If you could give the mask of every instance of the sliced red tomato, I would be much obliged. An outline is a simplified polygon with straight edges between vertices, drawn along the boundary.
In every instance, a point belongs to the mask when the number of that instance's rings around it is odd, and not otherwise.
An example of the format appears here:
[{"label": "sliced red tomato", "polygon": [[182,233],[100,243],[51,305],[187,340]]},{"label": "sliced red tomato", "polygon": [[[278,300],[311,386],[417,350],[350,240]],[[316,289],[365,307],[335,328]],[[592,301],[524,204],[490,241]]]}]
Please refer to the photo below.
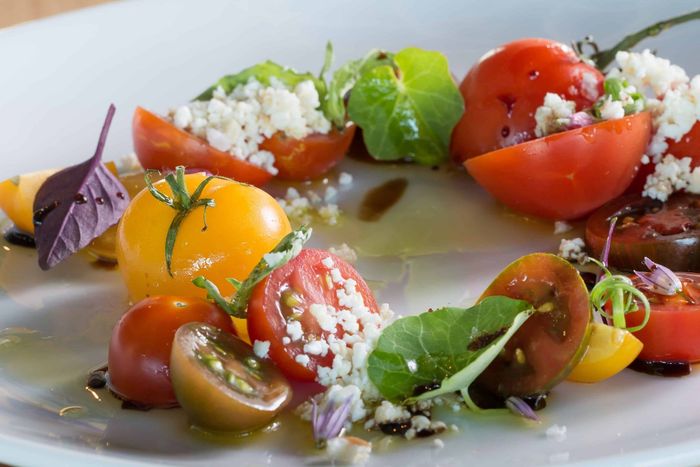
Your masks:
[{"label": "sliced red tomato", "polygon": [[114,329],[110,340],[108,358],[108,369],[110,388],[119,396],[133,403],[149,407],[170,407],[178,405],[171,382],[169,364],[173,339],[179,327],[189,322],[200,322],[210,324],[230,333],[235,333],[231,319],[227,314],[215,305],[203,299],[187,297],[161,296],[153,296],[136,303],[119,321]]},{"label": "sliced red tomato", "polygon": [[164,119],[138,106],[135,111],[132,123],[132,129],[134,149],[142,166],[147,169],[171,170],[180,165],[187,167],[207,170],[213,174],[225,176],[246,183],[258,186],[263,185],[271,179],[272,175],[263,169],[210,146],[207,142],[185,131],[179,129]]},{"label": "sliced red tomato", "polygon": [[614,217],[618,218],[612,238],[609,254],[609,264],[614,268],[630,271],[643,268],[643,260],[647,257],[675,271],[700,271],[700,196],[682,193],[675,193],[665,203],[636,195],[628,195],[615,199],[594,212],[587,220],[585,236],[586,243],[595,257],[601,257],[608,235],[610,219]]},{"label": "sliced red tomato", "polygon": [[[378,312],[377,304],[370,289],[360,275],[352,266],[336,256],[323,250],[305,249],[294,259],[271,274],[255,288],[248,305],[248,331],[252,341],[270,341],[269,355],[285,375],[291,378],[304,381],[312,381],[316,379],[316,370],[318,366],[331,366],[334,356],[330,351],[324,356],[305,354],[303,350],[304,341],[326,338],[331,334],[342,337],[344,333],[339,325],[332,331],[324,330],[309,309],[312,304],[330,305],[336,309],[341,308],[337,294],[337,284],[334,284],[328,267],[322,262],[329,257],[333,262],[333,267],[338,269],[343,279],[355,281],[357,290],[361,295],[366,306],[373,312]],[[286,342],[287,332],[287,324],[297,320],[301,325],[303,337],[297,341]],[[299,363],[296,358],[304,354],[311,359],[307,364]]]},{"label": "sliced red tomato", "polygon": [[461,162],[469,158],[533,139],[536,123],[534,117],[536,109],[541,106],[547,92],[558,94],[567,100],[575,101],[577,110],[591,107],[602,91],[604,77],[600,71],[584,62],[566,45],[550,40],[529,38],[511,42],[488,52],[472,67],[460,85],[460,90],[465,102],[465,112],[453,132],[451,150],[454,160]]},{"label": "sliced red tomato", "polygon": [[325,173],[341,161],[347,152],[352,142],[356,127],[353,125],[341,131],[334,129],[329,134],[313,134],[303,139],[296,139],[287,137],[283,134],[277,133],[261,143],[260,148],[272,152],[275,156],[275,166],[279,171],[277,177],[286,180],[303,181],[317,178]]},{"label": "sliced red tomato", "polygon": [[529,318],[508,342],[501,353],[477,379],[478,384],[496,394],[503,396],[528,396],[546,393],[566,376],[580,361],[587,347],[591,314],[588,291],[579,273],[569,262],[555,255],[543,253],[533,253],[520,258],[509,265],[499,274],[484,292],[479,300],[489,296],[500,295],[529,302],[538,311]]},{"label": "sliced red tomato", "polygon": [[575,219],[585,215],[623,193],[635,176],[651,134],[651,119],[649,113],[645,112],[620,119],[605,121],[592,125],[555,134],[495,151],[466,160],[464,165],[477,182],[502,203],[519,212],[556,220]]},{"label": "sliced red tomato", "polygon": [[[645,327],[633,334],[642,341],[644,346],[639,356],[641,360],[656,361],[683,361],[696,362],[700,361],[700,274],[692,273],[676,273],[683,285],[685,298],[680,294],[671,297],[657,294],[650,291],[636,277],[632,279],[636,286],[645,293],[651,303],[651,314],[648,322]],[[626,316],[628,326],[635,326],[641,324],[645,312],[641,309]]]}]

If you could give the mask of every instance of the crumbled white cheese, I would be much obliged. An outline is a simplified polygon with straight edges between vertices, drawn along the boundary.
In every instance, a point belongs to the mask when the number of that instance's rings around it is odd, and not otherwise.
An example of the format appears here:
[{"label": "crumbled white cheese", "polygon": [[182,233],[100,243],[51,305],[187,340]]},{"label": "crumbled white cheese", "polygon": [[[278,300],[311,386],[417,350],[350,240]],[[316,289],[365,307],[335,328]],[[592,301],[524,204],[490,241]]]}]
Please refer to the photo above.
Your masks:
[{"label": "crumbled white cheese", "polygon": [[268,357],[270,346],[270,341],[263,341],[255,340],[253,344],[253,350],[256,356],[262,359],[264,359]]},{"label": "crumbled white cheese", "polygon": [[308,355],[304,354],[299,354],[295,356],[295,361],[301,365],[307,367],[310,362],[310,358]]},{"label": "crumbled white cheese", "polygon": [[385,400],[375,409],[374,418],[374,422],[378,424],[393,423],[410,420],[411,414],[404,406],[397,405]]},{"label": "crumbled white cheese", "polygon": [[557,235],[565,233],[570,231],[574,228],[573,227],[572,225],[565,221],[555,221],[554,226],[554,234]]},{"label": "crumbled white cheese", "polygon": [[444,448],[445,444],[444,443],[441,439],[437,438],[436,437],[433,441],[433,447],[436,449],[440,449]]},{"label": "crumbled white cheese", "polygon": [[541,137],[561,131],[561,129],[566,127],[570,122],[571,116],[576,112],[576,106],[575,102],[566,100],[557,94],[548,92],[545,96],[543,105],[537,108],[535,114],[536,125],[535,130],[535,136]]},{"label": "crumbled white cheese", "polygon": [[327,355],[329,349],[329,345],[326,341],[321,339],[322,340],[312,340],[304,345],[303,349],[306,354],[323,356]]},{"label": "crumbled white cheese", "polygon": [[337,246],[332,246],[327,250],[331,253],[349,263],[354,263],[358,260],[358,255],[356,251],[346,243],[342,243],[341,245]]},{"label": "crumbled white cheese", "polygon": [[598,80],[595,74],[588,72],[582,73],[581,90],[583,96],[591,101],[597,100],[599,96],[598,85]]},{"label": "crumbled white cheese", "polygon": [[342,436],[328,440],[326,446],[326,457],[333,465],[338,464],[354,465],[366,463],[371,454],[372,448],[371,443],[355,437],[346,436]]},{"label": "crumbled white cheese", "polygon": [[303,330],[300,321],[291,321],[287,323],[286,328],[287,335],[290,337],[293,342],[300,340],[303,336]]},{"label": "crumbled white cheese", "polygon": [[612,96],[607,96],[604,100],[602,105],[600,108],[600,118],[603,120],[610,120],[623,118],[625,116],[625,112],[624,107],[622,102],[618,100],[612,100]]},{"label": "crumbled white cheese", "polygon": [[335,331],[338,322],[336,317],[336,313],[331,308],[324,304],[312,304],[309,308],[309,312],[313,315],[319,325],[324,331],[331,332]]},{"label": "crumbled white cheese", "polygon": [[287,336],[283,336],[282,341],[283,344],[286,345],[290,344],[291,342],[291,338]]},{"label": "crumbled white cheese", "polygon": [[585,243],[583,239],[579,238],[572,239],[562,239],[559,247],[558,256],[572,262],[577,262],[580,264],[585,264],[588,260],[588,256],[585,251]]},{"label": "crumbled white cheese", "polygon": [[134,152],[132,152],[122,157],[117,159],[115,162],[116,169],[118,174],[122,175],[135,174],[143,172],[143,167],[142,167],[138,158]]},{"label": "crumbled white cheese", "polygon": [[680,190],[684,190],[691,193],[700,194],[700,168],[691,169],[692,158],[688,157],[678,159],[672,155],[666,155],[655,167],[655,171],[647,177],[643,192],[643,196],[662,201],[666,201],[671,194]]},{"label": "crumbled white cheese", "polygon": [[408,429],[404,435],[405,438],[409,440],[414,438],[420,434],[425,433],[435,434],[443,432],[447,430],[447,426],[444,422],[438,421],[432,421],[427,417],[423,415],[416,415],[411,418],[411,428]]},{"label": "crumbled white cheese", "polygon": [[[277,201],[285,212],[292,223],[300,225],[309,224],[316,218],[329,225],[336,225],[339,220],[341,212],[337,204],[331,203],[326,200],[311,190],[307,191],[306,196],[301,196],[299,192],[295,188],[289,187],[284,198],[278,198]],[[331,194],[334,198],[337,193],[336,188],[328,187],[326,190],[326,195]]]},{"label": "crumbled white cheese", "polygon": [[560,426],[560,425],[555,424],[546,429],[545,436],[549,439],[554,440],[558,442],[562,442],[566,440],[567,436],[567,427],[564,425]]},{"label": "crumbled white cheese", "polygon": [[654,133],[647,152],[654,163],[658,163],[668,148],[667,139],[679,141],[693,126],[700,118],[700,77],[696,76],[691,80],[680,66],[671,64],[670,61],[656,56],[647,49],[640,53],[621,51],[616,54],[616,67],[607,76],[622,78],[648,97],[647,104],[652,113]]},{"label": "crumbled white cheese", "polygon": [[350,174],[346,172],[341,172],[338,178],[338,183],[342,186],[348,186],[352,184],[353,182],[353,176]]},{"label": "crumbled white cheese", "polygon": [[274,155],[268,151],[260,150],[259,146],[264,140],[279,132],[293,138],[301,139],[313,133],[327,134],[331,126],[320,109],[319,95],[312,81],[308,80],[300,83],[292,90],[287,89],[280,81],[272,78],[268,87],[253,79],[244,84],[237,86],[228,96],[220,86],[213,93],[210,101],[195,101],[171,110],[167,115],[177,128],[188,131],[201,138],[206,139],[209,144],[219,150],[259,166],[275,175],[278,171],[274,166]]}]

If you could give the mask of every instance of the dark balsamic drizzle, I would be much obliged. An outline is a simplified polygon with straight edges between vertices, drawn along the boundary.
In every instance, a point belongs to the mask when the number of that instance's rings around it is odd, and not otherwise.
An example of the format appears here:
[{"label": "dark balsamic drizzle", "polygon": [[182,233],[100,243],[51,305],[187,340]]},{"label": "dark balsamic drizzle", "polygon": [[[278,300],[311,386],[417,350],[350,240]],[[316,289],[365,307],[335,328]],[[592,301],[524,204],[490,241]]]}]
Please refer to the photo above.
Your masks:
[{"label": "dark balsamic drizzle", "polygon": [[14,245],[19,246],[30,248],[36,248],[36,244],[33,236],[20,230],[15,227],[11,227],[11,228],[4,232],[4,239],[9,243]]},{"label": "dark balsamic drizzle", "polygon": [[692,367],[688,361],[652,361],[637,359],[628,367],[631,369],[643,373],[656,376],[671,377],[679,377],[689,375],[691,372]]},{"label": "dark balsamic drizzle", "polygon": [[397,178],[388,181],[368,191],[365,195],[359,208],[358,219],[369,222],[376,222],[393,206],[401,199],[408,185],[408,180],[405,178]]}]

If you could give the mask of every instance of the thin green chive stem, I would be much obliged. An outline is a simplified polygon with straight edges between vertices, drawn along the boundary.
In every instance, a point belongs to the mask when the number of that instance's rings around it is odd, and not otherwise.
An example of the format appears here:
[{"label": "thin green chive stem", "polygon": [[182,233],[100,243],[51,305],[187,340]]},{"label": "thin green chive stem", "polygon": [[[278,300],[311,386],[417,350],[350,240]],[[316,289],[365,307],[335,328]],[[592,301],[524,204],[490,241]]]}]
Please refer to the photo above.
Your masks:
[{"label": "thin green chive stem", "polygon": [[650,37],[654,37],[673,26],[694,20],[700,19],[700,9],[692,12],[658,22],[632,34],[626,36],[618,43],[609,49],[601,51],[596,51],[590,57],[598,69],[603,70],[613,61],[617,52],[624,50],[629,50],[646,38]]}]

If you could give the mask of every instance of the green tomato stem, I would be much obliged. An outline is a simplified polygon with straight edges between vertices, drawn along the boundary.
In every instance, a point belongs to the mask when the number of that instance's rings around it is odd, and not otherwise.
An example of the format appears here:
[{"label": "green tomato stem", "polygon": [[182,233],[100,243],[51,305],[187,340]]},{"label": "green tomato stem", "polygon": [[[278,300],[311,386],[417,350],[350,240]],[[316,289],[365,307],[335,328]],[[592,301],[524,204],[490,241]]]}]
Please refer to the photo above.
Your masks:
[{"label": "green tomato stem", "polygon": [[609,49],[601,51],[597,51],[589,57],[595,64],[598,69],[603,70],[613,61],[617,52],[624,50],[629,50],[646,38],[657,36],[662,32],[676,25],[698,19],[700,19],[700,9],[692,12],[658,22],[632,34],[626,36],[618,43]]}]

